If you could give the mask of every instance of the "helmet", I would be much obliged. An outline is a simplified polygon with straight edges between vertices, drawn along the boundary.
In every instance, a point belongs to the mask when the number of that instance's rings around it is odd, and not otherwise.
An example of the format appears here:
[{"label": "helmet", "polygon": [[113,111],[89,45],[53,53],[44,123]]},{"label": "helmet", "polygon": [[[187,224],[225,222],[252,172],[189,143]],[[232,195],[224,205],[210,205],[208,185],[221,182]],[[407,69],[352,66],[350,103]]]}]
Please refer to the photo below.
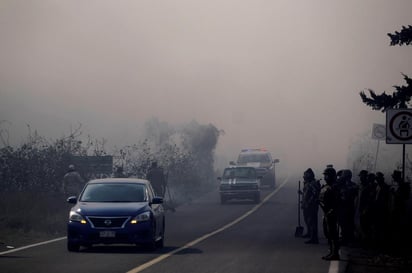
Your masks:
[{"label": "helmet", "polygon": [[352,171],[348,169],[344,169],[346,170],[343,170],[342,175],[342,177],[349,180],[352,179]]},{"label": "helmet", "polygon": [[398,170],[394,170],[392,176],[392,178],[396,181],[401,181],[402,179],[402,172]]},{"label": "helmet", "polygon": [[323,173],[324,175],[335,176],[336,176],[336,170],[333,168],[329,167],[325,169]]},{"label": "helmet", "polygon": [[384,174],[381,172],[377,172],[376,175],[376,180],[379,181],[384,181]]},{"label": "helmet", "polygon": [[314,178],[315,175],[314,174],[313,170],[310,168],[308,168],[304,173],[304,178],[310,178],[308,179],[313,178]]},{"label": "helmet", "polygon": [[368,172],[367,170],[361,170],[359,174],[359,176],[367,176]]}]

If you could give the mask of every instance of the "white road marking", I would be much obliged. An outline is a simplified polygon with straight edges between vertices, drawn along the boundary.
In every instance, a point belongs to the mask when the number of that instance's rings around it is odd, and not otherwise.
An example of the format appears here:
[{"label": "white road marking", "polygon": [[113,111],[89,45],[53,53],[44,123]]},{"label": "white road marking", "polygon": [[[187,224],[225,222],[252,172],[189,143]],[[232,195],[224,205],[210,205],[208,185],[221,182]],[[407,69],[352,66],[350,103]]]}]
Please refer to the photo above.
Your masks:
[{"label": "white road marking", "polygon": [[339,271],[339,261],[331,261],[330,264],[328,273],[338,273]]},{"label": "white road marking", "polygon": [[19,251],[30,248],[51,243],[62,240],[66,239],[66,237],[61,237],[59,238],[58,238],[42,242],[25,246],[21,247],[6,251],[0,252],[0,255],[3,255]]},{"label": "white road marking", "polygon": [[[208,238],[213,236],[225,230],[241,221],[254,212],[260,208],[263,204],[280,190],[288,181],[289,177],[287,177],[281,185],[277,189],[267,196],[263,201],[252,208],[252,209],[230,223],[220,228],[197,239],[192,241],[181,247],[168,253],[162,255],[135,268],[126,273],[136,273],[140,272],[145,269],[183,250],[193,246]],[[25,246],[6,251],[0,252],[0,255],[3,255],[16,252],[27,249],[47,244],[63,240],[68,237],[60,237],[54,239]],[[339,261],[331,261],[330,264],[328,273],[339,273]]]},{"label": "white road marking", "polygon": [[219,233],[233,226],[243,220],[251,214],[258,210],[261,206],[281,189],[288,181],[289,177],[288,176],[278,188],[274,191],[264,198],[262,202],[261,202],[255,206],[250,210],[238,218],[233,221],[214,231],[210,233],[204,235],[190,242],[183,246],[168,253],[162,255],[139,266],[127,272],[128,273],[137,273],[143,270],[148,268],[153,265],[160,262],[169,257],[183,250],[193,246]]}]

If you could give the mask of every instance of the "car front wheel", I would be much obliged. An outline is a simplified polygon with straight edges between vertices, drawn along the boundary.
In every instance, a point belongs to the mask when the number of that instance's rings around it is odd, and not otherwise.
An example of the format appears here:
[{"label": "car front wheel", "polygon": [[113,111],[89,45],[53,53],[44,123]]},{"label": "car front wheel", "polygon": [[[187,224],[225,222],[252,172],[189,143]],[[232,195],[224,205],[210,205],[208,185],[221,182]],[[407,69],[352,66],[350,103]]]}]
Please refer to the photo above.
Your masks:
[{"label": "car front wheel", "polygon": [[155,250],[157,246],[156,241],[156,228],[154,223],[152,223],[152,226],[151,237],[149,242],[145,244],[146,249],[150,251],[154,251]]}]

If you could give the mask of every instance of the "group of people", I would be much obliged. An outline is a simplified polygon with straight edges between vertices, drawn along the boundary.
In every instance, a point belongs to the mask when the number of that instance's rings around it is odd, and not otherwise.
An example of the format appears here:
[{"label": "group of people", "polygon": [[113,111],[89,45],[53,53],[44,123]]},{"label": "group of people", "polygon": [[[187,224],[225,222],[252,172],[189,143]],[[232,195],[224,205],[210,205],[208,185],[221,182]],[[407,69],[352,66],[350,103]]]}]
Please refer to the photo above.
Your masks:
[{"label": "group of people", "polygon": [[[73,164],[69,165],[67,173],[63,176],[62,192],[67,196],[78,195],[85,184],[85,180],[81,176]],[[148,171],[146,175],[146,179],[150,181],[156,196],[164,197],[166,190],[166,177],[164,173],[163,168],[157,165],[157,162],[152,162],[151,166]],[[115,178],[125,178],[129,176],[124,173],[123,167],[118,166],[114,172],[112,176]]]},{"label": "group of people", "polygon": [[352,181],[352,171],[347,169],[337,171],[329,164],[323,173],[325,184],[321,185],[320,180],[316,179],[313,171],[310,167],[303,174],[304,183],[303,190],[298,193],[302,195],[301,207],[303,211],[304,221],[307,227],[307,233],[302,236],[310,239],[304,243],[311,244],[318,244],[318,207],[323,210],[323,230],[329,245],[329,253],[321,258],[328,260],[340,260],[339,250],[341,245],[359,243],[364,247],[373,247],[380,251],[395,250],[400,250],[406,234],[407,204],[410,193],[409,183],[404,182],[401,171],[395,170],[392,175],[393,185],[388,185],[382,172],[371,173],[365,170],[359,172],[359,184]]}]

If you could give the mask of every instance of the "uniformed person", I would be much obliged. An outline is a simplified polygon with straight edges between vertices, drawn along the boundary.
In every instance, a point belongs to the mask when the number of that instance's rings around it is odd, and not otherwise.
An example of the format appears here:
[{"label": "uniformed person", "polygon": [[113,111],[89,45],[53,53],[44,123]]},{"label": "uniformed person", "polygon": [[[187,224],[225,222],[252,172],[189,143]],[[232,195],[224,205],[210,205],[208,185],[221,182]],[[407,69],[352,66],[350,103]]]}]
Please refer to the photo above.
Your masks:
[{"label": "uniformed person", "polygon": [[328,241],[330,251],[328,255],[322,257],[322,259],[329,260],[340,260],[339,249],[339,241],[337,212],[338,206],[338,192],[336,188],[335,189],[337,176],[336,171],[333,167],[329,167],[324,170],[324,179],[326,183],[321,190],[319,201],[322,209],[324,213],[323,220],[324,233]]},{"label": "uniformed person", "polygon": [[341,228],[341,240],[340,244],[345,245],[349,243],[353,243],[355,239],[355,222],[356,206],[358,195],[359,189],[355,182],[352,181],[352,171],[348,169],[343,169],[341,177],[340,199],[339,212],[339,224]]},{"label": "uniformed person", "polygon": [[375,205],[376,191],[376,187],[377,185],[375,181],[376,177],[375,173],[367,173],[367,175],[362,174],[361,179],[361,184],[359,200],[359,215],[360,225],[362,236],[362,242],[364,246],[370,246],[374,243],[373,239],[375,235],[374,228],[373,210]]},{"label": "uniformed person", "polygon": [[395,185],[391,190],[391,210],[390,214],[391,218],[391,230],[392,244],[393,250],[398,251],[402,251],[406,246],[405,241],[406,243],[407,231],[406,229],[407,225],[407,221],[408,217],[407,212],[408,200],[410,197],[410,183],[404,182],[401,171],[395,169],[392,175],[393,181]]},{"label": "uniformed person", "polygon": [[318,235],[318,205],[320,190],[321,186],[319,181],[315,179],[315,175],[312,169],[310,168],[305,171],[303,176],[304,182],[303,192],[302,197],[302,206],[304,219],[307,226],[307,237],[310,239],[304,243],[308,244],[319,244]]},{"label": "uniformed person", "polygon": [[384,173],[380,172],[376,172],[376,180],[377,184],[376,193],[375,204],[373,213],[374,223],[376,234],[376,241],[378,249],[387,249],[388,243],[389,211],[390,189],[389,185],[385,183]]}]

